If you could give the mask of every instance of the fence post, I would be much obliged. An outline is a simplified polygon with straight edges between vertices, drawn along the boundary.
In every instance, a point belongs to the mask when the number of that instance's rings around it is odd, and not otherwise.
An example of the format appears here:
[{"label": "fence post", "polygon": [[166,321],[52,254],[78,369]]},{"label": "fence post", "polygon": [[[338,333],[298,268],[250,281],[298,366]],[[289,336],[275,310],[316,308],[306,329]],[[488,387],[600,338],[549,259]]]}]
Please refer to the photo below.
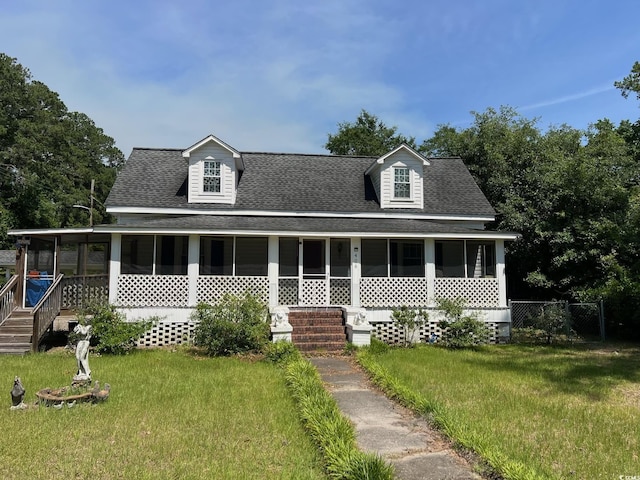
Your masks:
[{"label": "fence post", "polygon": [[512,337],[512,327],[513,323],[512,310],[512,303],[511,299],[508,299],[507,304],[508,304],[509,316],[509,343],[511,343]]},{"label": "fence post", "polygon": [[604,342],[606,339],[605,325],[604,310],[604,303],[602,299],[601,299],[599,303],[599,312],[600,328],[601,340]]}]

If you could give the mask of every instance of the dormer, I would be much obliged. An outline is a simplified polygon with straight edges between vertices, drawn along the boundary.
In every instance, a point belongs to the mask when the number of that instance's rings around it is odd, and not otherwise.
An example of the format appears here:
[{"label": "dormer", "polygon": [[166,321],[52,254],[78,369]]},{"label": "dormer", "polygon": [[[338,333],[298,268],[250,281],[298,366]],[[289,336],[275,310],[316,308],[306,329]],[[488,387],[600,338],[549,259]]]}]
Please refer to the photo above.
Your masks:
[{"label": "dormer", "polygon": [[424,167],[429,165],[428,160],[409,146],[403,144],[378,159],[366,170],[365,175],[369,175],[380,203],[381,208],[386,209],[398,208],[405,209],[422,209],[424,193],[423,183],[424,173]]},{"label": "dormer", "polygon": [[188,160],[188,203],[204,203],[235,204],[237,188],[240,174],[244,169],[244,165],[241,154],[235,149],[212,135],[210,135],[182,152],[182,156]]}]

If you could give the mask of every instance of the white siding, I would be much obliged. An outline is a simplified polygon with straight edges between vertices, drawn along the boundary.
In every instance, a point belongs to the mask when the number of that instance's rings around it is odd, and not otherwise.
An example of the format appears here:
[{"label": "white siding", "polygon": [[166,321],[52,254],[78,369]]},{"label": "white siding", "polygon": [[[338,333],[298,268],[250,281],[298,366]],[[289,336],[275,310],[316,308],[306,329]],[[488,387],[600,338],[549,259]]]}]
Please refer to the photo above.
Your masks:
[{"label": "white siding", "polygon": [[[379,195],[380,203],[382,208],[423,208],[423,162],[414,156],[402,151],[400,151],[386,159],[383,166],[379,171],[380,185]],[[394,167],[406,167],[410,169],[411,189],[411,198],[398,200],[393,198],[394,179]]]},{"label": "white siding", "polygon": [[[220,203],[231,204],[235,203],[237,176],[235,165],[235,161],[230,151],[217,145],[209,143],[192,152],[189,159],[189,171],[188,194],[189,203]],[[211,157],[215,160],[221,162],[221,192],[216,194],[208,193],[203,193],[202,183],[203,169],[203,162],[207,157]]]}]

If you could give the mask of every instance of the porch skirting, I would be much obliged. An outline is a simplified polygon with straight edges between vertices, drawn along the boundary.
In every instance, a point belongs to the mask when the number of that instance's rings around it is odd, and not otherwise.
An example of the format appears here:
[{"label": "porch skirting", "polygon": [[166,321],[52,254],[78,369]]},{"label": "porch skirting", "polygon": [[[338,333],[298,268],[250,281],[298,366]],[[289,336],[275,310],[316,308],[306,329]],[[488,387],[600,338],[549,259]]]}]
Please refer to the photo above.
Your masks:
[{"label": "porch skirting", "polygon": [[[127,320],[132,321],[157,317],[161,320],[138,340],[137,345],[143,347],[157,347],[182,344],[191,342],[196,324],[189,318],[194,308],[167,308],[158,307],[154,308],[120,308],[119,310],[126,315]],[[366,308],[366,318],[371,327],[371,336],[391,345],[403,343],[403,329],[394,323],[391,318],[392,310],[387,308]],[[509,307],[503,308],[482,308],[472,310],[479,314],[479,318],[487,323],[491,331],[491,343],[503,343],[508,341],[510,329],[510,312]],[[441,313],[431,307],[426,307],[429,314],[429,322],[420,328],[415,340],[423,343],[428,342],[433,335],[438,337],[443,333],[437,324],[441,318]]]}]

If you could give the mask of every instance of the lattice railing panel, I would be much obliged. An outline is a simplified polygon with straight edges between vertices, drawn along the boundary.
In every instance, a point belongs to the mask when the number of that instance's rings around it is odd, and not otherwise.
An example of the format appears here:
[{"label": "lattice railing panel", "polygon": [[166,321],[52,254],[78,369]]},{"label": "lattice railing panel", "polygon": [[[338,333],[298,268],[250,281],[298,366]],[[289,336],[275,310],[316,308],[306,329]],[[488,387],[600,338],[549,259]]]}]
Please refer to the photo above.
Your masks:
[{"label": "lattice railing panel", "polygon": [[163,322],[156,325],[148,331],[138,340],[137,345],[147,347],[157,347],[180,344],[189,342],[192,338],[196,324],[192,322]]},{"label": "lattice railing panel", "polygon": [[427,291],[427,278],[407,278],[403,277],[391,278],[379,278],[362,278],[360,281],[360,297],[362,306],[367,307],[390,307],[406,305],[407,306],[427,306],[429,301]]},{"label": "lattice railing panel", "polygon": [[[372,335],[376,338],[390,345],[404,344],[404,332],[403,328],[398,326],[395,322],[378,322],[372,324]],[[425,343],[428,342],[432,335],[436,335],[436,343],[444,331],[438,326],[438,322],[429,322],[419,328],[419,342]],[[496,323],[490,322],[487,325],[490,331],[489,343],[496,343],[498,334]]]},{"label": "lattice railing panel", "polygon": [[278,305],[298,305],[298,278],[280,278],[278,282]]},{"label": "lattice railing panel", "polygon": [[450,298],[461,297],[465,299],[468,307],[492,307],[499,306],[499,287],[498,280],[494,278],[436,278],[434,282],[434,298]]},{"label": "lattice railing panel", "polygon": [[303,305],[327,305],[326,296],[326,288],[327,282],[323,279],[302,279],[302,298],[300,303]]},{"label": "lattice railing panel", "polygon": [[90,303],[97,302],[104,302],[108,301],[108,275],[98,275],[94,276],[65,276],[62,280],[62,302],[61,307],[65,309],[83,307]]},{"label": "lattice railing panel", "polygon": [[187,306],[188,302],[188,277],[177,275],[120,275],[118,279],[118,287],[116,303],[120,306],[131,307],[176,307]]},{"label": "lattice railing panel", "polygon": [[351,304],[351,279],[347,278],[334,278],[330,280],[330,305],[343,305],[347,306]]},{"label": "lattice railing panel", "polygon": [[220,300],[225,293],[237,295],[241,295],[248,291],[250,293],[257,296],[263,302],[268,303],[269,299],[268,277],[258,277],[242,276],[238,277],[226,276],[199,276],[197,284],[197,302],[215,303]]}]

